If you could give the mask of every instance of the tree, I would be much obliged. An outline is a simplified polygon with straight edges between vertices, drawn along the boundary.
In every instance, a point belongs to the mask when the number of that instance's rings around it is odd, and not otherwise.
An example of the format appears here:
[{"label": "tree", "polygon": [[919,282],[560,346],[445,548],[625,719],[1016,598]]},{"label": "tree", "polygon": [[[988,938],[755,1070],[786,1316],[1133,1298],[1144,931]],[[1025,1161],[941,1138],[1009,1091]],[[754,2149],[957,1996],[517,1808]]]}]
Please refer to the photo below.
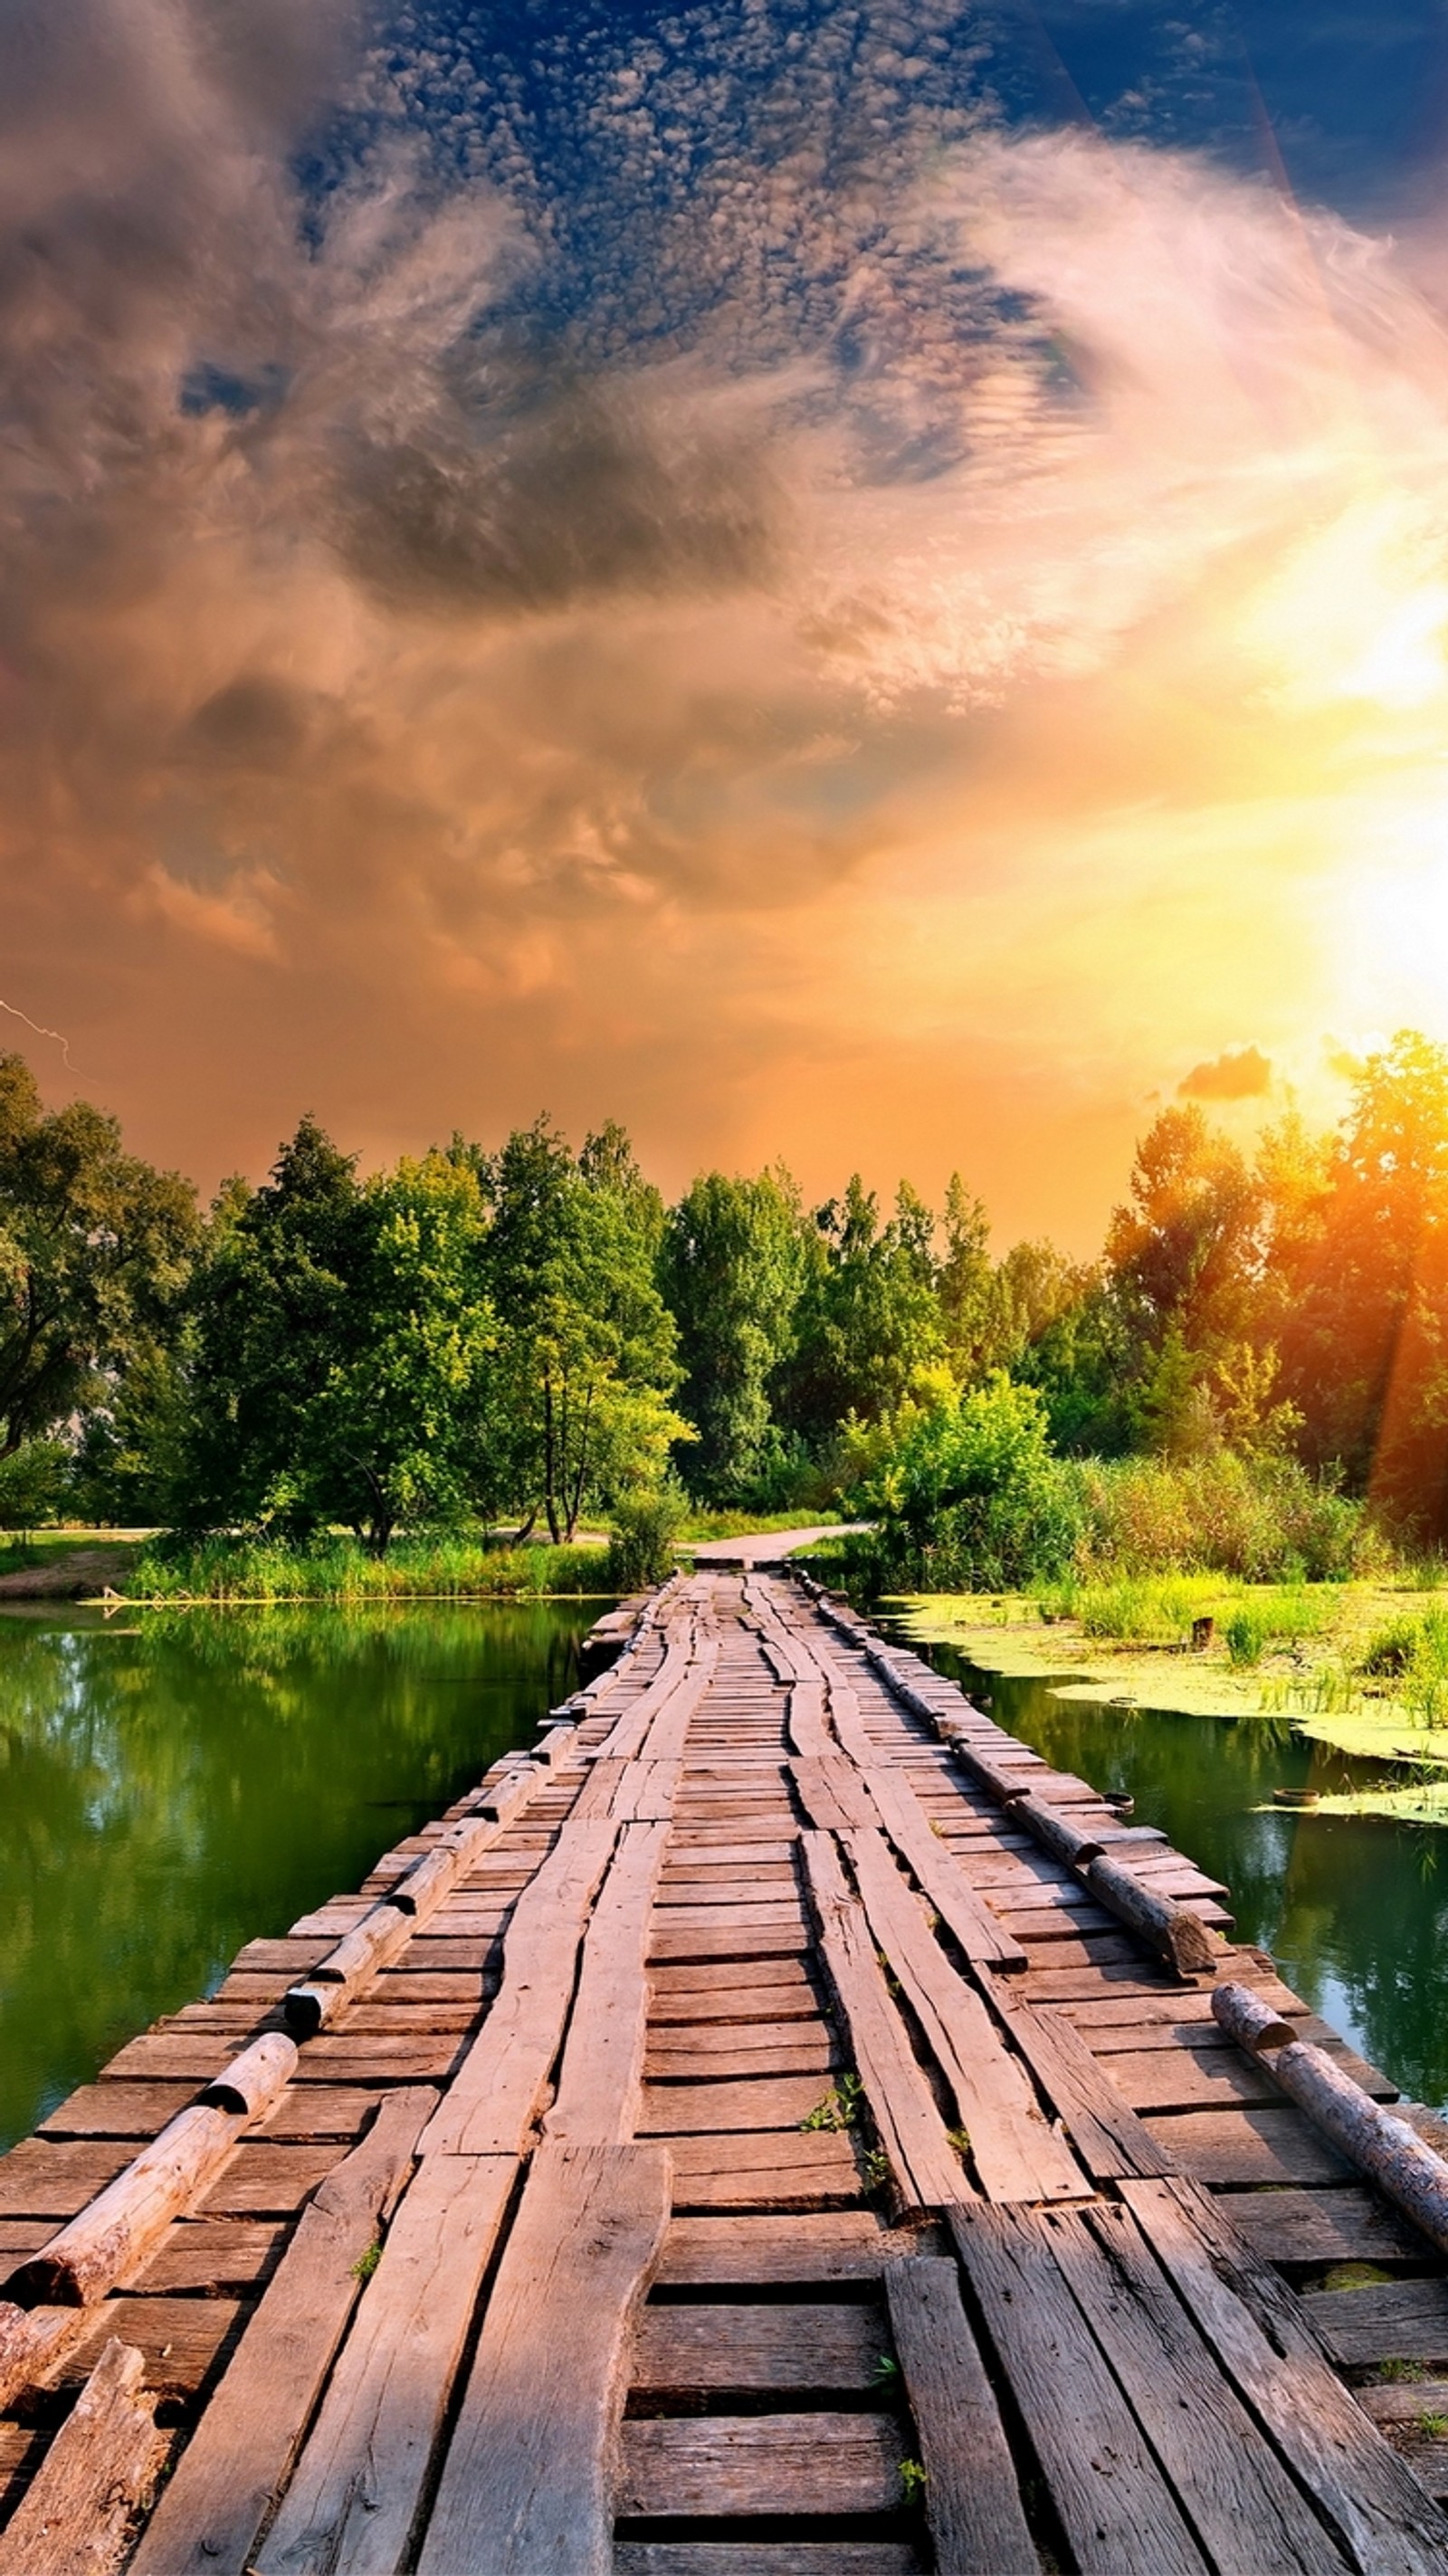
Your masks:
[{"label": "tree", "polygon": [[361,1268],[351,1283],[349,1330],[303,1414],[300,1475],[318,1516],[343,1521],[382,1554],[398,1526],[455,1522],[465,1517],[478,1491],[479,1469],[493,1442],[494,1360],[498,1339],[493,1309],[478,1285],[488,1216],[476,1176],[438,1153],[371,1180],[362,1192],[365,1246]]},{"label": "tree", "polygon": [[218,1206],[213,1247],[197,1297],[188,1518],[209,1525],[240,1518],[299,1535],[340,1521],[381,1554],[398,1528],[458,1519],[486,1480],[494,1436],[496,1325],[482,1279],[488,1216],[477,1173],[458,1159],[435,1153],[359,1184],[353,1164],[308,1117],[280,1156],[267,1185],[252,1196],[231,1187]]},{"label": "tree", "polygon": [[1358,1074],[1348,1114],[1320,1166],[1317,1188],[1299,1193],[1297,1223],[1280,1260],[1282,1376],[1286,1392],[1305,1417],[1303,1444],[1312,1463],[1341,1467],[1351,1491],[1370,1492],[1387,1517],[1425,1537],[1448,1537],[1448,1052],[1415,1032],[1400,1032],[1388,1047],[1369,1057]]},{"label": "tree", "polygon": [[1104,1254],[1124,1304],[1136,1307],[1144,1340],[1158,1350],[1172,1324],[1192,1352],[1207,1351],[1237,1327],[1256,1269],[1261,1192],[1237,1148],[1210,1128],[1200,1109],[1195,1104],[1163,1110],[1137,1148],[1127,1204],[1114,1211]]},{"label": "tree", "polygon": [[363,1277],[370,1249],[368,1220],[353,1158],[342,1154],[313,1118],[305,1116],[260,1190],[230,1182],[218,1199],[194,1295],[190,1430],[177,1511],[190,1526],[215,1527],[239,1520],[302,1536],[317,1526],[324,1508],[307,1460],[308,1417],[335,1368],[351,1356],[358,1317],[351,1284]]},{"label": "tree", "polygon": [[829,1202],[817,1212],[812,1257],[799,1307],[795,1354],[781,1375],[780,1412],[789,1425],[821,1451],[848,1415],[869,1423],[898,1408],[916,1379],[942,1358],[946,1341],[937,1291],[933,1214],[907,1183],[898,1186],[893,1216],[881,1226],[877,1198],[854,1174],[842,1200]]},{"label": "tree", "polygon": [[683,1380],[680,1405],[699,1436],[686,1464],[689,1483],[699,1494],[720,1502],[741,1499],[760,1483],[777,1438],[770,1388],[793,1350],[794,1324],[809,1258],[798,1192],[782,1166],[753,1179],[731,1179],[718,1172],[701,1175],[668,1217],[661,1254],[661,1286],[678,1328]]},{"label": "tree", "polygon": [[508,1427],[502,1457],[510,1491],[530,1527],[542,1512],[554,1542],[571,1540],[585,1505],[661,1479],[671,1445],[690,1436],[690,1427],[668,1404],[679,1377],[674,1326],[655,1277],[664,1226],[663,1200],[641,1176],[623,1131],[612,1124],[588,1139],[576,1160],[547,1119],[515,1132],[485,1169],[492,1214],[485,1274],[500,1326],[500,1412]]},{"label": "tree", "polygon": [[201,1233],[193,1192],[178,1174],[161,1172],[124,1151],[117,1122],[80,1101],[47,1115],[30,1071],[20,1056],[0,1056],[0,1461],[32,1440],[44,1440],[87,1408],[104,1403],[120,1372],[170,1337]]}]

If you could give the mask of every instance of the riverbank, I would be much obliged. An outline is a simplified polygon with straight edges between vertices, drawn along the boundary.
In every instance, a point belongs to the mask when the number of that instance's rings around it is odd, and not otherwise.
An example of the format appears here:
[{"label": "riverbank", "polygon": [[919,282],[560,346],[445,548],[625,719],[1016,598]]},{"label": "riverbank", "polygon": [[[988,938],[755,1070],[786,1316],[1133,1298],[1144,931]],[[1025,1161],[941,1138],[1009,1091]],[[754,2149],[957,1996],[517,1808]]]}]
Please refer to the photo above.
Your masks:
[{"label": "riverbank", "polygon": [[946,1645],[986,1673],[1041,1681],[1055,1700],[1199,1717],[1267,1720],[1350,1757],[1393,1767],[1384,1783],[1332,1794],[1333,1813],[1382,1815],[1403,1822],[1448,1824],[1448,1603],[1441,1589],[1367,1581],[1334,1585],[1251,1585],[1212,1575],[1047,1586],[1033,1594],[903,1596],[886,1605],[913,1643]]}]

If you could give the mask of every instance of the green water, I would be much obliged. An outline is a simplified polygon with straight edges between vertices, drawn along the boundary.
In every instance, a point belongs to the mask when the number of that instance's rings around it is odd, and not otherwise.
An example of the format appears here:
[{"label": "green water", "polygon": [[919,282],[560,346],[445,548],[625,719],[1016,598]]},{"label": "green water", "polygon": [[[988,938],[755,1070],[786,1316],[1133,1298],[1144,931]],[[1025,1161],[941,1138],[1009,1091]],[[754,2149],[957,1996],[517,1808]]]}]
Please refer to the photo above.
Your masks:
[{"label": "green water", "polygon": [[0,1618],[0,2145],[12,2143],[148,2021],[212,1988],[246,1939],[280,1932],[302,1912],[360,1880],[381,1852],[446,1805],[508,1747],[531,1741],[539,1714],[576,1684],[578,1641],[603,1604],[564,1602],[342,1611],[321,1608],[132,1614],[123,1627],[90,1613]]},{"label": "green water", "polygon": [[992,1676],[944,1646],[919,1649],[1003,1724],[1057,1767],[1135,1799],[1134,1822],[1161,1826],[1175,1845],[1228,1887],[1239,1936],[1272,1952],[1289,1983],[1410,2096],[1442,2108],[1448,2093],[1448,1833],[1372,1819],[1329,1817],[1271,1807],[1273,1788],[1353,1789],[1382,1774],[1297,1738],[1269,1719],[1228,1721],[1055,1700],[1042,1680]]}]

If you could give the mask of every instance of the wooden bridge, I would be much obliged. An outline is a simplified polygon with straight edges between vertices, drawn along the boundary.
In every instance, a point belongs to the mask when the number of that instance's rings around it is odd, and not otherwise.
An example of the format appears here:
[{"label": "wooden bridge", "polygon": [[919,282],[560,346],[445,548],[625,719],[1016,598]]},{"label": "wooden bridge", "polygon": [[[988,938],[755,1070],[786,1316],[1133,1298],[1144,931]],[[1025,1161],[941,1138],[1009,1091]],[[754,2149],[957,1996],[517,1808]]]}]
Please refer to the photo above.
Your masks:
[{"label": "wooden bridge", "polygon": [[1230,1931],[1219,1887],[798,1578],[710,1567],[615,1616],[621,1658],[434,1826],[385,1857],[362,1890],[243,1950],[217,1992],[131,2042],[0,2167],[0,2576],[399,2576],[892,2576],[1080,2569],[1110,2576],[1440,2575],[1448,2560],[1448,2174],[1368,2069]]}]

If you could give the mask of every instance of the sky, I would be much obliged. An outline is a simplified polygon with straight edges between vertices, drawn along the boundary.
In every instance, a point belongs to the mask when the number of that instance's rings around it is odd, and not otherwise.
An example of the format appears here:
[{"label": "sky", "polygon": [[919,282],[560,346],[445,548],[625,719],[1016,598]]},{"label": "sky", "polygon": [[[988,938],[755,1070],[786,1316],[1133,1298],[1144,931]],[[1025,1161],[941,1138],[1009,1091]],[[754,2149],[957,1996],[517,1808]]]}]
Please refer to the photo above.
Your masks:
[{"label": "sky", "polygon": [[262,1172],[305,1110],[371,1161],[550,1114],[574,1136],[618,1117],[663,1186],[785,1157],[810,1193],[965,1172],[998,1227],[1091,1250],[1155,1111],[1189,1097],[1241,1137],[1294,1101],[1322,1123],[1342,1114],[1354,1062],[1404,1023],[1448,1040],[1448,24],[1443,0],[871,7],[860,0],[375,7],[297,0],[0,0],[0,1037],[23,1047],[53,1101],[77,1090],[119,1113],[135,1148],[198,1179]]}]

